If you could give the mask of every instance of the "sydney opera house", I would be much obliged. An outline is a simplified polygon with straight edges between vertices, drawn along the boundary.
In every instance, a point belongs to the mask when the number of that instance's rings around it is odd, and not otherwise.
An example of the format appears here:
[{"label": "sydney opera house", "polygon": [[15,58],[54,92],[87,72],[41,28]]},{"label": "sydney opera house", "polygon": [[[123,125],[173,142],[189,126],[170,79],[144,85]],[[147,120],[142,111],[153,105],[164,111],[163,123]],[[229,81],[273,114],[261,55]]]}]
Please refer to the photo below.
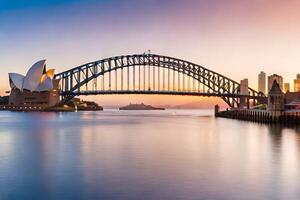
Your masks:
[{"label": "sydney opera house", "polygon": [[11,90],[9,100],[9,104],[15,106],[30,106],[49,107],[54,106],[59,103],[60,99],[60,95],[59,80],[54,80],[54,69],[46,70],[46,60],[41,60],[34,64],[28,71],[25,76],[17,73],[9,73],[9,79]]}]

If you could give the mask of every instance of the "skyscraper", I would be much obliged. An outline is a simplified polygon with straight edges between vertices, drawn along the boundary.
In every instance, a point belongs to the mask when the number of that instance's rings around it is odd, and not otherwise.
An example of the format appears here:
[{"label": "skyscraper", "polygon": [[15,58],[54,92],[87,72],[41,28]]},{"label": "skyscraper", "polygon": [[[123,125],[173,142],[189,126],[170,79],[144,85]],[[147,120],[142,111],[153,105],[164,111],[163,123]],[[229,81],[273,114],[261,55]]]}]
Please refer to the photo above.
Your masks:
[{"label": "skyscraper", "polygon": [[297,74],[296,79],[294,79],[294,92],[299,92],[300,90],[300,74]]},{"label": "skyscraper", "polygon": [[275,74],[274,74],[270,76],[268,76],[268,93],[272,87],[274,80],[276,80],[281,90],[283,90],[283,77],[279,75]]},{"label": "skyscraper", "polygon": [[263,93],[266,94],[266,73],[262,71],[261,71],[259,75],[258,76],[258,91]]},{"label": "skyscraper", "polygon": [[284,93],[289,92],[290,92],[290,83],[284,83]]}]

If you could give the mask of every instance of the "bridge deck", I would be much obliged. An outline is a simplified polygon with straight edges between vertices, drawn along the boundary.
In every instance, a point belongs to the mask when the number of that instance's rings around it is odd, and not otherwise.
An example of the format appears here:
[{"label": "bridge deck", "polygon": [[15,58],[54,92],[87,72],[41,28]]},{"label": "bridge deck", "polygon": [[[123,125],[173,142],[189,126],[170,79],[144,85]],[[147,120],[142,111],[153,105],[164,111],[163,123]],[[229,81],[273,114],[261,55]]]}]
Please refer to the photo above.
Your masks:
[{"label": "bridge deck", "polygon": [[222,94],[218,93],[197,92],[181,91],[167,91],[141,90],[96,90],[94,91],[86,91],[74,92],[70,93],[68,92],[64,92],[63,95],[75,95],[73,96],[82,95],[116,95],[135,94],[155,95],[172,95],[191,96],[196,96],[215,97],[228,97],[239,98],[243,97],[251,99],[261,99],[266,97],[264,97],[247,95],[233,94],[227,93],[229,94],[223,93]]}]

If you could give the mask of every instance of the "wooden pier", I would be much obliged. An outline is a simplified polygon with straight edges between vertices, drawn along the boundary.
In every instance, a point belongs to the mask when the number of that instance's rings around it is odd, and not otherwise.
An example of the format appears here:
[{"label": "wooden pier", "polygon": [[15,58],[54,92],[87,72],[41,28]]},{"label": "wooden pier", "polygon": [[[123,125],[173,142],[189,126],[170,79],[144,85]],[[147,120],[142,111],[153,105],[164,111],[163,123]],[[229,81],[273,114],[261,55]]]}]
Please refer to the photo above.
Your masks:
[{"label": "wooden pier", "polygon": [[287,111],[283,111],[279,113],[275,113],[265,110],[261,110],[241,109],[237,109],[222,111],[217,110],[219,109],[215,109],[215,116],[218,117],[228,118],[233,119],[263,123],[268,123],[268,124],[272,123],[285,124],[295,125],[296,124],[300,124],[300,110]]}]

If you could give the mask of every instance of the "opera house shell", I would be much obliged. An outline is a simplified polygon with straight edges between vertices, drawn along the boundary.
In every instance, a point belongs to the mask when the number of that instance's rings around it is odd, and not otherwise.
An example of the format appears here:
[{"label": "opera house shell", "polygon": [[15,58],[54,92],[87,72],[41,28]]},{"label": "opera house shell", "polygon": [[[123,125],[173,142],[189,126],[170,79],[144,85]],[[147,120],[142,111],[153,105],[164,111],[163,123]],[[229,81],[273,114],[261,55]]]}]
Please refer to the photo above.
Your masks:
[{"label": "opera house shell", "polygon": [[46,67],[46,60],[41,60],[34,64],[28,71],[25,76],[17,73],[9,73],[9,80],[11,91],[9,102],[12,105],[22,106],[25,105],[33,105],[46,107],[48,106],[52,106],[56,105],[59,101],[59,80],[54,80],[54,74],[55,70],[51,69],[47,70]]}]

